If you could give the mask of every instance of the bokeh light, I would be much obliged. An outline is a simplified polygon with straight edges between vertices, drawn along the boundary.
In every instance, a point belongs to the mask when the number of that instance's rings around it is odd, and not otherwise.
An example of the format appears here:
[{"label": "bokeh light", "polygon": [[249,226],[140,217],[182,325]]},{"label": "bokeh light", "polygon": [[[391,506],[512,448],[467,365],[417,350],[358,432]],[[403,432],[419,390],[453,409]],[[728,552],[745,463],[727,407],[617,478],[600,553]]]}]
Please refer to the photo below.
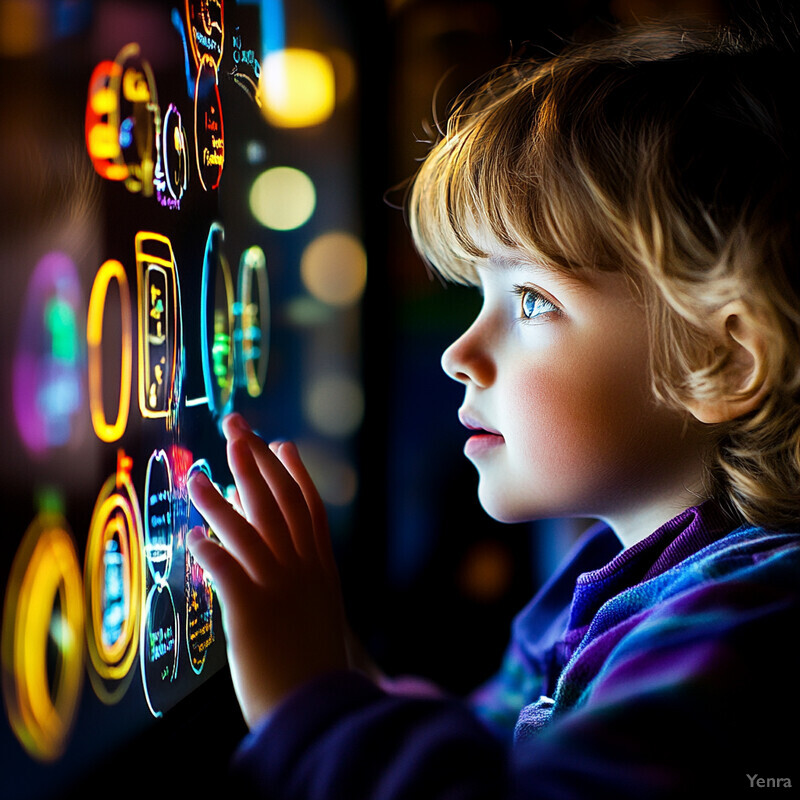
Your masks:
[{"label": "bokeh light", "polygon": [[336,374],[317,377],[308,388],[304,397],[304,408],[307,418],[316,429],[322,433],[334,437],[345,437],[355,433],[362,421],[364,412],[364,398],[361,384],[356,380],[345,375]]},{"label": "bokeh light", "polygon": [[484,540],[474,544],[466,554],[459,570],[459,581],[462,592],[478,602],[495,602],[509,589],[513,575],[513,563],[509,549],[499,542],[492,540]]},{"label": "bokeh light", "polygon": [[29,0],[3,0],[0,4],[0,56],[7,57],[18,57],[30,55],[40,49],[45,43],[48,30],[47,9],[46,4]]},{"label": "bokeh light", "polygon": [[278,166],[262,172],[254,181],[249,196],[250,208],[255,218],[264,226],[276,230],[292,230],[306,223],[313,213],[316,205],[316,192],[313,182],[303,171],[292,167]]},{"label": "bokeh light", "polygon": [[338,48],[334,48],[328,51],[328,56],[332,62],[336,85],[336,101],[340,106],[355,94],[357,76],[355,63],[351,55],[343,49]]},{"label": "bokeh light", "polygon": [[319,236],[310,242],[301,256],[301,276],[304,284],[310,293],[319,300],[334,306],[346,306],[357,302],[363,293],[366,281],[367,267],[366,253],[360,241],[354,235],[344,232],[333,231]]},{"label": "bokeh light", "polygon": [[267,121],[276,127],[293,128],[317,125],[328,119],[333,111],[336,99],[334,70],[330,59],[321,53],[307,49],[289,48],[270,52],[264,60],[259,81],[259,92],[262,102],[262,111]]},{"label": "bokeh light", "polygon": [[30,278],[23,307],[17,349],[14,355],[11,387],[16,421],[22,439],[29,451],[42,455],[49,449],[75,443],[82,433],[85,357],[83,321],[85,317],[79,274],[75,264],[66,253],[50,252],[41,257]]},{"label": "bokeh light", "polygon": [[84,612],[81,571],[72,537],[64,518],[58,513],[43,511],[38,514],[24,535],[11,568],[5,596],[1,642],[3,693],[12,730],[30,755],[42,761],[53,761],[62,755],[74,722],[82,687],[84,642],[83,637]]}]

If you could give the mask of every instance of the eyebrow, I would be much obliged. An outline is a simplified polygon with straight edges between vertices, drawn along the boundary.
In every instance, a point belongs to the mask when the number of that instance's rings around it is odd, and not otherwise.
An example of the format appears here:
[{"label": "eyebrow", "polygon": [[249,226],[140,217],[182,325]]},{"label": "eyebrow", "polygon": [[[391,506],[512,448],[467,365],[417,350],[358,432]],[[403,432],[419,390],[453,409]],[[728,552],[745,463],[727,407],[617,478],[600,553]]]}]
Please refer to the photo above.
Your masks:
[{"label": "eyebrow", "polygon": [[569,272],[551,267],[541,263],[523,257],[517,258],[501,255],[493,255],[486,260],[485,264],[491,269],[529,271],[546,275],[551,280],[566,288],[577,289],[585,289],[592,285],[588,275],[579,275],[574,272]]}]

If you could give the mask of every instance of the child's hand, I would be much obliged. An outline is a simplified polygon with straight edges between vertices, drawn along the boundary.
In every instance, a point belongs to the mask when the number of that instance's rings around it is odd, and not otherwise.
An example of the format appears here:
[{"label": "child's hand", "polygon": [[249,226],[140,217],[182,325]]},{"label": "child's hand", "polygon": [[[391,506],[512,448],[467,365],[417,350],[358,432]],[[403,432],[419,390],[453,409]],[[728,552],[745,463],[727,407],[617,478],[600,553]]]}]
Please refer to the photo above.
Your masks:
[{"label": "child's hand", "polygon": [[337,569],[331,548],[324,505],[293,444],[281,443],[269,446],[249,429],[242,417],[234,413],[223,421],[229,465],[236,485],[238,509],[228,503],[201,472],[188,485],[192,501],[205,518],[223,546],[206,537],[199,528],[189,532],[188,545],[199,564],[212,575],[220,597],[234,687],[246,722],[251,728],[291,690],[323,672],[347,668],[346,629]]}]

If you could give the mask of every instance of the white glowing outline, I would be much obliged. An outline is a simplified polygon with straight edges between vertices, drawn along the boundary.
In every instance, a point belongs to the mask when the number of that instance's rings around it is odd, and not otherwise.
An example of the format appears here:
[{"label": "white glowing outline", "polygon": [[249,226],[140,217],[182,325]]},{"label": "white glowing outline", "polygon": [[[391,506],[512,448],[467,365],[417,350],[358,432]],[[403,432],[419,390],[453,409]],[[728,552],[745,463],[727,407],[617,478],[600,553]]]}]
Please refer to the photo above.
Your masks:
[{"label": "white glowing outline", "polygon": [[149,711],[156,718],[163,717],[163,711],[155,709],[152,703],[146,677],[146,653],[149,652],[147,634],[151,627],[151,621],[150,616],[152,611],[153,599],[157,592],[158,597],[165,588],[173,611],[173,628],[175,637],[174,648],[174,662],[170,682],[174,681],[177,674],[179,661],[179,637],[180,631],[177,612],[169,583],[154,583],[148,594],[144,609],[139,651],[140,657],[140,669],[144,694]]},{"label": "white glowing outline", "polygon": [[[174,105],[170,104],[164,117],[162,125],[162,153],[164,161],[164,175],[169,194],[178,201],[183,195],[188,185],[188,144],[185,130],[182,124],[182,118],[180,113]],[[179,134],[181,144],[180,151],[180,172],[183,176],[183,182],[177,187],[173,186],[167,153],[178,148],[168,149],[168,134],[170,117],[174,114],[177,118],[175,133]]]},{"label": "white glowing outline", "polygon": [[[174,539],[174,510],[172,506],[173,489],[174,485],[170,462],[165,451],[161,449],[153,452],[149,458],[146,471],[144,496],[145,500],[144,528],[145,534],[144,552],[150,574],[155,583],[167,583],[171,570],[173,557]],[[164,575],[159,574],[154,565],[153,553],[156,548],[151,542],[149,505],[150,497],[150,487],[152,467],[154,462],[163,463],[164,469],[167,479],[171,515],[169,541],[164,562]]]}]

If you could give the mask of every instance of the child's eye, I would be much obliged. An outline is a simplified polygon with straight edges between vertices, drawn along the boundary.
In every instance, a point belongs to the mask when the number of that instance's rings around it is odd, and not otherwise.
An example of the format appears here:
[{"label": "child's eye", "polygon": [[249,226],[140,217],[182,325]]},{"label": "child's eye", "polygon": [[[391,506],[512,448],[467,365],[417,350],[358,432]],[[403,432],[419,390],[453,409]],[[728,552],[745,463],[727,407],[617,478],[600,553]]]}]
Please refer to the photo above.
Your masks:
[{"label": "child's eye", "polygon": [[513,291],[520,299],[520,319],[527,320],[533,320],[545,314],[555,312],[559,312],[559,308],[553,303],[544,297],[539,292],[528,286],[516,286]]}]

